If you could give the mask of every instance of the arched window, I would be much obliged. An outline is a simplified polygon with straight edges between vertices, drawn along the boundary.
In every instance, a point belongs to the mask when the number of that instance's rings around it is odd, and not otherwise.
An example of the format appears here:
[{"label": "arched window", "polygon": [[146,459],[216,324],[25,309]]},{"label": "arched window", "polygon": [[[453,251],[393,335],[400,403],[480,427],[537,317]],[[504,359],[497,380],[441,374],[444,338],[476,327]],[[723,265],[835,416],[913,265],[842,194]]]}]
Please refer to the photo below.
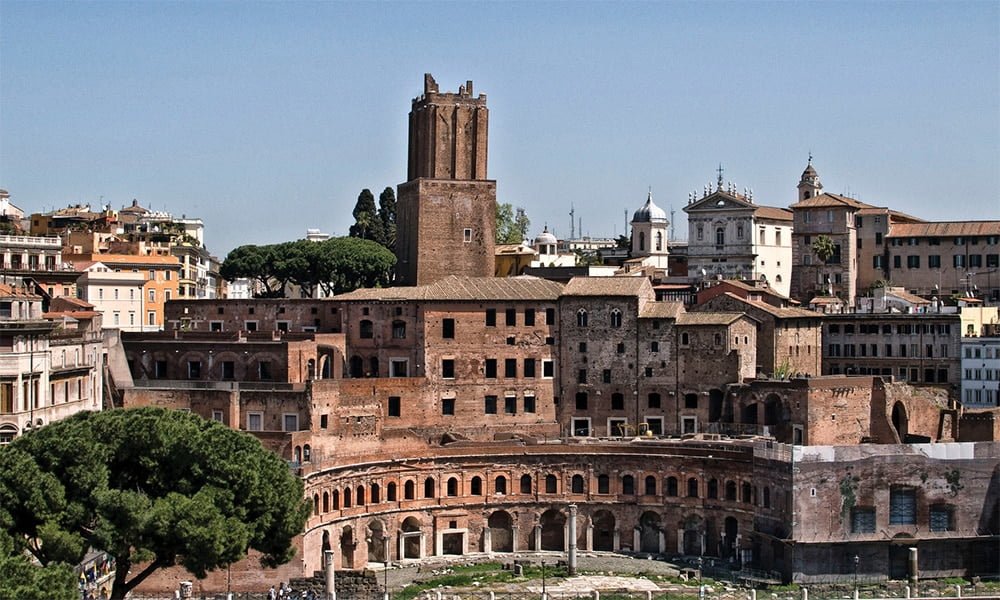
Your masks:
[{"label": "arched window", "polygon": [[703,226],[699,225],[698,227],[697,225],[697,240],[700,240],[699,241],[703,240]]},{"label": "arched window", "polygon": [[331,506],[334,511],[340,509],[340,494],[339,490],[334,490],[331,495]]},{"label": "arched window", "polygon": [[735,482],[731,481],[727,481],[725,489],[725,499],[731,501],[737,501],[737,487]]},{"label": "arched window", "polygon": [[380,486],[376,483],[372,483],[370,487],[370,496],[369,500],[371,504],[376,504],[381,502],[380,493]]},{"label": "arched window", "polygon": [[405,321],[399,320],[394,320],[392,323],[392,339],[406,339],[406,325]]},{"label": "arched window", "polygon": [[358,486],[356,492],[356,506],[363,506],[365,503],[365,490],[364,486]]},{"label": "arched window", "polygon": [[626,475],[622,477],[622,493],[625,495],[635,495],[635,486],[634,477],[631,475]]},{"label": "arched window", "polygon": [[311,446],[307,444],[303,446],[303,453],[302,458],[304,462],[311,462]]},{"label": "arched window", "polygon": [[722,344],[722,336],[719,332],[714,335],[714,345],[717,346],[721,346]]},{"label": "arched window", "polygon": [[584,479],[580,474],[575,474],[572,478],[571,483],[571,487],[572,493],[576,494],[580,494],[584,493]]},{"label": "arched window", "polygon": [[667,478],[666,483],[666,495],[670,497],[676,497],[678,494],[678,481],[676,477],[671,476]]},{"label": "arched window", "polygon": [[435,498],[435,483],[433,477],[429,477],[425,479],[424,486],[424,498]]},{"label": "arched window", "polygon": [[506,477],[502,476],[498,476],[495,480],[494,491],[497,494],[507,494],[507,481]]},{"label": "arched window", "polygon": [[720,245],[720,246],[725,244],[725,230],[721,226],[716,229],[716,245]]},{"label": "arched window", "polygon": [[662,244],[663,236],[662,232],[657,231],[655,235],[655,251],[662,251]]},{"label": "arched window", "polygon": [[588,324],[588,312],[582,308],[577,311],[577,325],[580,327],[586,327]]},{"label": "arched window", "polygon": [[313,514],[314,516],[319,514],[320,503],[319,496],[318,494],[314,494],[313,499]]},{"label": "arched window", "polygon": [[692,497],[695,498],[699,497],[698,480],[695,478],[688,478],[688,497]]},{"label": "arched window", "polygon": [[556,476],[552,474],[548,474],[545,478],[545,492],[549,494],[553,494],[557,493],[557,480]]},{"label": "arched window", "polygon": [[407,480],[404,485],[404,499],[411,500],[415,498],[415,483],[411,480]]},{"label": "arched window", "polygon": [[620,310],[616,309],[612,309],[610,315],[611,327],[616,328],[620,328],[622,325],[622,315]]},{"label": "arched window", "polygon": [[477,476],[472,478],[470,485],[470,491],[472,495],[478,496],[482,495],[482,479]]},{"label": "arched window", "polygon": [[364,370],[363,359],[359,356],[355,356],[350,357],[349,366],[349,373],[351,378],[361,378],[364,374]]},{"label": "arched window", "polygon": [[365,376],[369,377],[379,377],[379,361],[378,357],[374,356],[369,359],[369,369]]},{"label": "arched window", "polygon": [[651,475],[645,478],[644,491],[644,495],[656,495],[656,478]]},{"label": "arched window", "polygon": [[604,474],[598,476],[598,494],[606,494],[610,493],[610,480],[608,475]]},{"label": "arched window", "polygon": [[391,482],[387,484],[386,497],[387,495],[387,501],[392,502],[396,501],[397,486],[395,482]]},{"label": "arched window", "polygon": [[752,485],[748,482],[744,482],[742,485],[742,502],[750,504],[752,501]]},{"label": "arched window", "polygon": [[520,477],[520,494],[528,494],[532,493],[532,479],[530,475],[525,474]]},{"label": "arched window", "polygon": [[763,489],[763,504],[764,508],[770,508],[770,492],[769,487],[765,486]]},{"label": "arched window", "polygon": [[350,508],[352,504],[352,490],[349,486],[343,490],[343,508]]},{"label": "arched window", "polygon": [[325,513],[330,510],[330,504],[329,493],[326,491],[324,491],[322,497],[322,512]]},{"label": "arched window", "polygon": [[[458,482],[456,478],[452,477],[447,480],[446,487],[446,492],[447,496],[452,497],[457,496],[458,492]],[[433,497],[427,494],[425,490],[425,497]]]},{"label": "arched window", "polygon": [[640,231],[639,236],[639,250],[641,251],[645,251],[645,233]]},{"label": "arched window", "polygon": [[708,482],[707,497],[710,499],[718,499],[718,481],[713,478]]},{"label": "arched window", "polygon": [[373,339],[373,325],[372,321],[366,319],[360,322],[360,339]]}]

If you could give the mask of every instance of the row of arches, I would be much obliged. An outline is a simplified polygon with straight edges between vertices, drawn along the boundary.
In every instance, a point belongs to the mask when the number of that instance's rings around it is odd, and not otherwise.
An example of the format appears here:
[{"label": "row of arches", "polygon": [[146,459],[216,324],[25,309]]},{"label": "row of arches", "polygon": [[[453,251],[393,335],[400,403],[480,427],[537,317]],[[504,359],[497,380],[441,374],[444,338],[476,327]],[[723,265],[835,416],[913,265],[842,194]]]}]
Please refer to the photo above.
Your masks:
[{"label": "row of arches", "polygon": [[[560,489],[560,478],[552,473],[536,476],[525,473],[518,480],[515,492],[506,475],[498,475],[492,481],[492,491],[486,489],[487,481],[482,475],[474,475],[464,481],[457,476],[444,478],[443,487],[439,492],[437,477],[427,476],[421,483],[412,478],[403,480],[401,495],[397,481],[386,482],[384,493],[381,483],[355,484],[314,492],[312,496],[314,516],[334,511],[384,502],[411,501],[436,498],[439,494],[446,498],[481,497],[491,493],[496,496],[568,493],[566,488]],[[651,474],[644,477],[627,474],[617,477],[613,489],[611,476],[603,473],[589,479],[580,473],[575,473],[569,476],[568,494],[577,495],[594,494],[599,495],[679,497],[716,499],[758,505],[758,488],[749,481],[711,478],[704,482],[699,477],[670,475],[661,479]],[[764,508],[771,508],[770,487],[765,485],[760,488]]]},{"label": "row of arches", "polygon": [[[540,513],[496,510],[477,518],[471,514],[467,527],[457,528],[452,520],[450,527],[436,528],[433,520],[424,515],[408,515],[395,522],[390,516],[349,522],[338,529],[333,527],[323,529],[321,551],[331,550],[336,543],[341,568],[360,568],[366,563],[382,563],[389,561],[419,560],[429,556],[462,555],[470,552],[505,553],[528,551],[565,551],[569,544],[568,514],[563,510],[551,508]],[[607,507],[589,511],[585,508],[577,517],[577,547],[584,551],[628,551],[650,554],[710,556],[724,558],[738,558],[741,544],[741,521],[734,515],[707,516],[696,513],[670,514],[647,510],[635,515],[622,515]]]}]

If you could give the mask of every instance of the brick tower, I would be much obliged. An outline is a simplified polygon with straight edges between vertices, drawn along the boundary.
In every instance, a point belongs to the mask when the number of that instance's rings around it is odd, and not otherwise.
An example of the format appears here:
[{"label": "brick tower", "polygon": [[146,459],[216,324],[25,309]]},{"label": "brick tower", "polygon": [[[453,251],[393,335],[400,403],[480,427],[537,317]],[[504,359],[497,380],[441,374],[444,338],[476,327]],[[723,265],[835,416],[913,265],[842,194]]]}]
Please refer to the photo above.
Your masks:
[{"label": "brick tower", "polygon": [[425,74],[423,95],[413,100],[409,120],[408,180],[398,186],[397,223],[397,285],[424,285],[453,274],[488,277],[494,275],[494,253],[496,182],[487,178],[488,113],[485,94],[473,97],[472,80],[460,87],[458,93],[441,93],[431,74]]}]

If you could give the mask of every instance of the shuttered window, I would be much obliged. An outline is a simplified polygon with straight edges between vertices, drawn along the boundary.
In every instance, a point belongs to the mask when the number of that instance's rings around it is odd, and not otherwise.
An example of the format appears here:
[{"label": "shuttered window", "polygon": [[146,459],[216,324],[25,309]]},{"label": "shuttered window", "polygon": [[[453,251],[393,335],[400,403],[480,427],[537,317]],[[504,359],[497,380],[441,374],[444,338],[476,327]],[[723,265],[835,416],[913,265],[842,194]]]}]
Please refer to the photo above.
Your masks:
[{"label": "shuttered window", "polygon": [[890,525],[912,525],[916,523],[916,497],[914,489],[895,489],[890,491],[890,508],[889,521]]}]

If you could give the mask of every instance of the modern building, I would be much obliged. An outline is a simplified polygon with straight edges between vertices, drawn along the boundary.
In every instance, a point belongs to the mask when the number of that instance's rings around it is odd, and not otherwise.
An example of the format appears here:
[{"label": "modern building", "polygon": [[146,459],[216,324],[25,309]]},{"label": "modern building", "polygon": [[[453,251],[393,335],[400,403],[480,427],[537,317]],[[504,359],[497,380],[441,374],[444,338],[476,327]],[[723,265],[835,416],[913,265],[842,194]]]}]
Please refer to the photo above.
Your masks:
[{"label": "modern building", "polygon": [[132,330],[158,330],[164,328],[164,304],[178,296],[180,264],[175,256],[149,256],[90,253],[77,255],[65,255],[65,259],[72,262],[82,274],[78,280],[78,296],[92,304],[105,314],[105,327]]}]

